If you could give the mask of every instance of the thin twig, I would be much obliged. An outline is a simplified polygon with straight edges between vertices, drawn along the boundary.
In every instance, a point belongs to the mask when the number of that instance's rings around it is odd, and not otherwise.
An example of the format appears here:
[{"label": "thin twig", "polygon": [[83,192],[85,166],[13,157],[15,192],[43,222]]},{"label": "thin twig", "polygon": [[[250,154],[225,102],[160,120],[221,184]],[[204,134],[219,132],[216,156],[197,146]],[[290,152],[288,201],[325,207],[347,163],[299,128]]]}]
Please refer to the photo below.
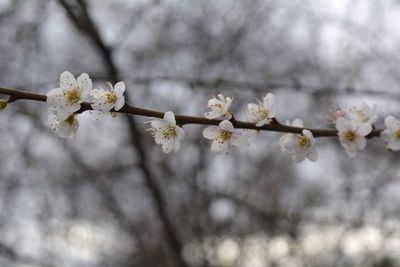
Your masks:
[{"label": "thin twig", "polygon": [[[254,123],[236,120],[233,120],[232,123],[235,128],[267,131],[289,133],[294,133],[301,134],[304,129],[307,129],[313,133],[314,137],[333,137],[337,136],[337,129],[319,129],[295,127],[280,124],[276,119],[273,123],[264,125],[259,127]],[[14,89],[0,88],[0,94],[7,95],[13,98],[14,101],[23,99],[37,101],[46,102],[47,97],[44,95]],[[141,116],[160,118],[163,118],[164,112],[136,107],[126,103],[124,107],[116,112]],[[215,119],[211,120],[201,117],[182,115],[176,114],[175,116],[176,120],[179,125],[193,124],[206,125],[217,125],[223,120]],[[84,102],[81,108],[78,112],[79,113],[89,110],[92,110],[90,103]],[[367,136],[368,138],[380,136],[382,129],[375,129]]]}]

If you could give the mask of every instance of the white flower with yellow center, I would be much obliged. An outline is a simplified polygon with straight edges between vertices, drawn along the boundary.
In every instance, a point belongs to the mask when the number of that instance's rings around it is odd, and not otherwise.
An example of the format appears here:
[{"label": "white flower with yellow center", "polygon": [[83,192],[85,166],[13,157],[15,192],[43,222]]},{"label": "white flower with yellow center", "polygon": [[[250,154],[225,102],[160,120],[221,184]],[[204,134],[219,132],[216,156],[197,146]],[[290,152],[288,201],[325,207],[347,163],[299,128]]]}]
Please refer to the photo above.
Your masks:
[{"label": "white flower with yellow center", "polygon": [[104,112],[108,112],[113,109],[116,111],[120,110],[125,104],[124,92],[125,92],[125,82],[117,82],[113,88],[112,83],[108,83],[110,90],[97,89],[93,89],[90,94],[93,97],[94,101],[91,105],[92,109]]},{"label": "white flower with yellow center", "polygon": [[[303,129],[302,134],[298,134],[288,133],[283,135],[279,140],[279,142],[282,152],[286,152],[291,155],[294,161],[298,163],[302,161],[307,158],[311,161],[317,161],[317,151],[315,147],[315,140],[312,133],[308,129]],[[299,119],[295,119],[292,124],[288,120],[286,123],[287,125],[301,128],[304,127],[303,121]]]},{"label": "white flower with yellow center", "polygon": [[211,112],[207,112],[203,115],[208,119],[212,119],[221,118],[231,119],[232,115],[229,111],[230,106],[232,102],[232,98],[228,97],[225,98],[222,94],[218,94],[217,97],[215,97],[209,100],[208,103],[207,107],[211,109]]},{"label": "white flower with yellow center", "polygon": [[344,147],[346,152],[349,157],[355,157],[358,150],[363,150],[366,145],[366,136],[372,131],[372,127],[370,123],[362,123],[358,121],[354,120],[348,120],[344,118],[338,118],[336,122],[336,129],[338,130],[338,134],[341,145]]},{"label": "white flower with yellow center", "polygon": [[245,137],[239,134],[234,133],[234,128],[231,122],[227,120],[225,120],[221,122],[220,121],[219,126],[212,126],[208,127],[203,130],[203,136],[207,139],[213,140],[211,146],[211,151],[217,153],[228,153],[229,149],[232,145],[235,146],[239,146],[243,145],[246,141]]},{"label": "white flower with yellow center", "polygon": [[81,104],[88,96],[92,87],[92,82],[87,73],[82,73],[76,80],[70,72],[66,71],[60,75],[60,87],[50,90],[47,94],[47,102],[55,109],[58,120],[62,121],[68,118],[71,113],[77,111],[81,108]]},{"label": "white flower with yellow center", "polygon": [[51,129],[57,133],[60,137],[65,138],[73,138],[76,136],[78,128],[79,128],[79,123],[77,119],[77,114],[73,113],[72,113],[64,120],[60,121],[55,114],[51,114],[47,116],[50,120],[51,126],[50,124]]},{"label": "white flower with yellow center", "polygon": [[351,108],[348,114],[350,120],[354,120],[358,121],[362,123],[367,123],[372,124],[376,122],[378,118],[376,114],[376,109],[377,111],[376,105],[375,105],[371,107],[366,104],[367,103],[362,103],[360,107],[357,107]]},{"label": "white flower with yellow center", "polygon": [[395,118],[394,116],[389,116],[385,118],[384,122],[385,128],[381,134],[382,139],[386,141],[387,143],[387,148],[396,151],[400,150],[400,120]]},{"label": "white flower with yellow center", "polygon": [[273,94],[269,93],[264,97],[263,102],[259,101],[258,105],[253,103],[248,104],[248,112],[251,118],[256,124],[256,126],[260,127],[267,123],[269,123],[270,119],[274,118],[276,115],[275,101],[275,97]]},{"label": "white flower with yellow center", "polygon": [[169,111],[164,114],[164,119],[153,119],[147,123],[151,123],[151,128],[149,130],[153,132],[153,136],[156,144],[162,145],[162,149],[164,153],[169,153],[173,150],[175,152],[179,150],[180,146],[180,141],[185,138],[185,134],[182,128],[176,125],[175,114],[171,111]]}]

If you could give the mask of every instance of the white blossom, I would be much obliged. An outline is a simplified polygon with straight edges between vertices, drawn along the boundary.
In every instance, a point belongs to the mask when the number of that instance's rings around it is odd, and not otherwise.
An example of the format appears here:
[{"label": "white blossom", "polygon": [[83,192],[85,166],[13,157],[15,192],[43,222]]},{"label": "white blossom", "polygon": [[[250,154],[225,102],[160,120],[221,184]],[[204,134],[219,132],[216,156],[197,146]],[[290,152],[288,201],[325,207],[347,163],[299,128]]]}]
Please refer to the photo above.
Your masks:
[{"label": "white blossom", "polygon": [[92,82],[87,73],[83,73],[76,79],[69,71],[64,71],[60,76],[60,87],[50,90],[47,94],[47,102],[55,109],[58,120],[62,121],[67,119],[70,114],[77,111],[81,108],[81,104],[88,96],[92,87]]},{"label": "white blossom", "polygon": [[110,90],[97,89],[93,89],[90,94],[93,97],[94,101],[91,105],[92,109],[104,112],[108,112],[113,109],[116,111],[120,110],[124,106],[125,102],[124,94],[125,90],[125,83],[121,81],[117,83],[113,87],[111,83],[108,83]]},{"label": "white blossom", "polygon": [[400,120],[395,118],[394,116],[389,116],[385,118],[384,122],[385,128],[381,134],[382,139],[386,141],[387,143],[387,148],[396,151],[400,150]]},{"label": "white blossom", "polygon": [[217,153],[228,153],[229,149],[232,145],[235,146],[241,146],[246,142],[246,138],[243,136],[234,132],[234,128],[231,122],[227,120],[225,120],[221,122],[220,121],[219,126],[212,126],[208,127],[203,130],[203,135],[206,139],[213,140],[211,146],[211,151]]},{"label": "white blossom", "polygon": [[172,151],[178,151],[180,147],[180,141],[185,138],[185,134],[182,128],[176,125],[175,114],[171,111],[169,111],[164,114],[164,119],[158,119],[156,118],[150,121],[149,122],[152,128],[148,129],[153,132],[154,142],[159,145],[162,145],[162,149],[164,153],[169,153]]},{"label": "white blossom", "polygon": [[341,145],[345,148],[345,150],[349,157],[355,157],[358,150],[363,150],[366,145],[366,140],[365,136],[367,136],[372,130],[371,124],[367,123],[362,123],[359,121],[354,120],[350,120],[343,118],[338,118],[336,122],[336,129],[338,130],[338,134]]},{"label": "white blossom", "polygon": [[217,97],[215,97],[209,100],[208,103],[207,107],[211,109],[211,112],[207,112],[203,115],[208,119],[212,119],[221,118],[231,119],[232,115],[229,111],[230,106],[232,102],[232,98],[228,97],[225,98],[222,94],[218,94]]},{"label": "white blossom", "polygon": [[348,116],[350,120],[354,120],[358,121],[362,123],[367,123],[371,124],[375,123],[378,118],[376,114],[376,109],[377,111],[376,105],[375,105],[371,107],[366,104],[367,103],[362,103],[360,107],[354,107],[349,110]]},{"label": "white blossom", "polygon": [[64,120],[60,121],[55,114],[51,114],[47,116],[50,120],[50,125],[51,129],[57,133],[59,137],[66,138],[73,138],[76,136],[78,128],[79,128],[79,122],[77,119],[77,114],[73,113],[72,113]]},{"label": "white blossom", "polygon": [[[317,155],[317,151],[315,147],[315,140],[313,134],[308,129],[303,129],[302,134],[298,134],[288,133],[283,135],[279,140],[279,142],[282,152],[286,152],[291,155],[294,161],[298,163],[302,161],[306,158],[312,161],[316,161],[318,156]],[[285,124],[296,127],[300,127],[300,128],[304,127],[303,121],[299,119],[295,119],[291,125],[289,121]]]},{"label": "white blossom", "polygon": [[256,124],[256,126],[262,126],[267,123],[269,123],[270,119],[274,118],[276,115],[275,101],[275,97],[273,94],[269,93],[264,97],[263,102],[259,101],[258,105],[253,103],[248,104],[248,112],[251,118]]}]

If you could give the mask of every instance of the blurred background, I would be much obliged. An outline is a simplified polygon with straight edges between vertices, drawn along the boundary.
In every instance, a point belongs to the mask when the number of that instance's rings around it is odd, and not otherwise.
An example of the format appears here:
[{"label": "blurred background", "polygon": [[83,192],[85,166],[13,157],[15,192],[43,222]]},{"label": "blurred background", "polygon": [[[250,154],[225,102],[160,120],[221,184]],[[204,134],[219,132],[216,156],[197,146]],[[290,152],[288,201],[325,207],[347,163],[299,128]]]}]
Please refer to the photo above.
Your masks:
[{"label": "blurred background", "polygon": [[[366,150],[350,161],[335,138],[318,138],[319,161],[295,164],[288,155],[279,152],[278,133],[264,132],[253,139],[249,146],[231,150],[230,155],[213,155],[209,150],[209,142],[201,136],[202,126],[185,125],[186,137],[178,154],[165,155],[153,141],[144,124],[147,118],[120,115],[115,118],[108,116],[98,119],[86,113],[81,115],[78,136],[73,140],[60,140],[45,124],[46,104],[20,100],[0,113],[0,267],[98,266],[257,267],[369,266],[380,267],[400,266],[400,179],[399,154],[387,151],[383,142],[377,138],[369,140]],[[400,53],[400,1],[394,0],[252,0],[131,0],[0,0],[0,86],[44,93],[57,86],[60,73],[66,69],[77,75],[88,72],[97,88],[107,81],[125,81],[130,103],[146,108],[200,116],[206,111],[207,100],[218,93],[235,97],[232,107],[237,118],[246,120],[245,105],[271,92],[276,95],[279,121],[300,117],[311,127],[329,127],[326,117],[330,108],[338,103],[350,106],[364,102],[377,105],[380,119],[376,127],[382,127],[383,116],[399,114]]]}]

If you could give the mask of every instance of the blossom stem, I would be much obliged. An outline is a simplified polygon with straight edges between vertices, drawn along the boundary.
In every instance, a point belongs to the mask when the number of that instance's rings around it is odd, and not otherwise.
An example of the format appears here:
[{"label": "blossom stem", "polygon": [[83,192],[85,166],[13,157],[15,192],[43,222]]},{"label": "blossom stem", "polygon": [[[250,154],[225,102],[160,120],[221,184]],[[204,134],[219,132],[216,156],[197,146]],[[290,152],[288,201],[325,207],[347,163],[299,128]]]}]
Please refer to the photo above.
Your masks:
[{"label": "blossom stem", "polygon": [[[301,134],[304,129],[310,130],[314,137],[337,137],[337,129],[319,129],[295,127],[281,124],[275,119],[273,123],[264,125],[259,127],[254,123],[236,120],[232,121],[233,127],[241,129],[250,129],[268,131],[288,133],[294,133]],[[28,100],[46,102],[47,97],[45,95],[14,89],[0,88],[0,94],[9,96],[13,101],[20,100]],[[118,111],[112,111],[115,112],[134,115],[159,118],[163,118],[164,112],[140,108],[126,103],[125,106]],[[176,113],[175,117],[177,124],[182,125],[188,124],[211,125],[218,125],[223,120],[215,119],[211,120],[201,117],[182,115],[177,115]],[[88,110],[92,110],[90,103],[85,102],[81,104],[81,109],[77,112],[80,113]],[[371,133],[366,138],[378,137],[383,130],[384,129],[373,129]]]}]

